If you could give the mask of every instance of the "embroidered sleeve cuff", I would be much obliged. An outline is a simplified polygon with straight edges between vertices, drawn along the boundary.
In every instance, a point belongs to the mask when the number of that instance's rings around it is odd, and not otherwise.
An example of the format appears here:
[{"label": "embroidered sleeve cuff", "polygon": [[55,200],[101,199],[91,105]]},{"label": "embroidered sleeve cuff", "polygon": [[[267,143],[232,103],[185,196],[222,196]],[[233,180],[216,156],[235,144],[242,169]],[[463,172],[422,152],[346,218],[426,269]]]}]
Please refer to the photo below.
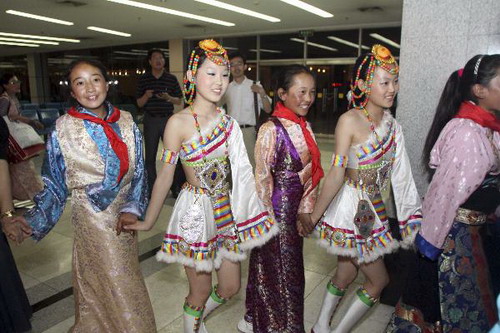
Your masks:
[{"label": "embroidered sleeve cuff", "polygon": [[432,260],[436,261],[441,253],[442,253],[442,249],[440,249],[436,247],[423,238],[420,234],[420,233],[416,235],[415,243],[420,253],[424,255],[426,257]]},{"label": "embroidered sleeve cuff", "polygon": [[164,148],[160,160],[165,163],[172,164],[174,165],[177,164],[179,156],[179,152],[175,152],[169,149]]},{"label": "embroidered sleeve cuff", "polygon": [[140,218],[141,218],[143,214],[141,213],[140,206],[138,202],[129,202],[122,204],[119,210],[120,213],[130,213],[135,215]]},{"label": "embroidered sleeve cuff", "polygon": [[340,167],[343,168],[347,168],[348,158],[349,157],[340,155],[334,154],[333,154],[332,159],[332,166]]}]

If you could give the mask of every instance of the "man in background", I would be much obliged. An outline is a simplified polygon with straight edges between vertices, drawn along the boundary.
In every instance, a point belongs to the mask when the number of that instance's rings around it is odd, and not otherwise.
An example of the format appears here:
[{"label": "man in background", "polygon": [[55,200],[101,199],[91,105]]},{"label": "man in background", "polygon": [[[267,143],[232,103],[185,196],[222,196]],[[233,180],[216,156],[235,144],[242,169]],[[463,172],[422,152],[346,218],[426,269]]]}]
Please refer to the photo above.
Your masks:
[{"label": "man in background", "polygon": [[256,84],[245,76],[245,72],[247,69],[246,58],[242,55],[238,53],[234,53],[229,56],[230,62],[230,68],[232,80],[222,101],[222,104],[226,104],[227,108],[227,113],[237,121],[242,129],[244,142],[246,147],[251,164],[255,167],[254,154],[254,150],[256,138],[256,129],[257,121],[255,113],[255,109],[254,94],[257,94],[257,111],[264,110],[267,114],[271,113],[271,100],[267,95],[263,87],[258,83]]},{"label": "man in background", "polygon": [[[137,104],[144,112],[143,129],[145,148],[145,163],[149,188],[149,196],[151,196],[152,188],[156,178],[156,158],[160,138],[163,142],[163,135],[167,121],[173,113],[174,108],[174,104],[179,105],[182,103],[182,92],[176,77],[165,70],[165,58],[163,52],[159,49],[151,49],[148,53],[148,60],[152,70],[147,72],[139,79],[137,90]],[[177,190],[173,184],[173,194]]]}]

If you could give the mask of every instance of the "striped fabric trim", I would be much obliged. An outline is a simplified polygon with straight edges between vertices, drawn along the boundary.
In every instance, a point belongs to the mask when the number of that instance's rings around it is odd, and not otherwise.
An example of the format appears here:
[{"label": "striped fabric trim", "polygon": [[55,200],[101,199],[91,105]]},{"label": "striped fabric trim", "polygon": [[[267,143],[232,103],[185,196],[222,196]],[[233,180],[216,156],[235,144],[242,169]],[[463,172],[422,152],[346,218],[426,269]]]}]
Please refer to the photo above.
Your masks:
[{"label": "striped fabric trim", "polygon": [[174,165],[177,164],[179,157],[179,152],[175,152],[169,149],[165,148],[164,148],[162,152],[162,155],[160,159],[162,162]]},{"label": "striped fabric trim", "polygon": [[418,232],[419,229],[422,221],[422,215],[416,214],[418,215],[413,215],[409,216],[407,220],[403,221],[399,221],[399,225],[400,233],[403,239],[409,237],[413,234],[417,232]]},{"label": "striped fabric trim", "polygon": [[344,156],[336,154],[333,154],[332,159],[332,166],[344,168],[346,168],[348,164],[348,156]]},{"label": "striped fabric trim", "polygon": [[263,235],[268,233],[271,229],[274,224],[274,221],[268,212],[264,212],[253,218],[243,222],[237,224],[237,228],[239,232],[239,237],[242,242],[260,238]]},{"label": "striped fabric trim", "polygon": [[201,149],[204,145],[207,155],[218,147],[225,142],[224,128],[228,133],[228,137],[231,132],[235,122],[229,120],[231,119],[226,116],[222,117],[222,121],[217,124],[214,129],[205,139],[205,143],[203,144],[197,139],[193,140],[188,143],[184,143],[181,148],[182,151],[181,158],[193,161],[203,157]]},{"label": "striped fabric trim", "polygon": [[[377,161],[395,145],[395,136],[391,136],[389,141],[384,143],[381,147],[377,147],[375,150],[371,150],[363,155],[362,156],[359,152],[357,155],[360,161],[359,161],[358,165],[362,166],[371,164],[376,162]],[[371,155],[375,153],[378,153],[374,156]]]},{"label": "striped fabric trim", "polygon": [[[359,160],[360,159],[367,158],[368,157],[390,143],[391,138],[395,135],[395,131],[394,122],[391,122],[389,129],[386,134],[382,140],[382,144],[380,146],[379,143],[372,140],[368,143],[364,144],[360,146],[357,153],[356,154]],[[383,150],[387,151],[389,149],[387,148]]]},{"label": "striped fabric trim", "polygon": [[370,296],[365,288],[362,287],[357,290],[356,294],[360,300],[368,306],[371,307],[377,302],[377,299],[374,298]]},{"label": "striped fabric trim", "polygon": [[389,245],[395,241],[386,226],[381,227],[372,231],[371,235],[367,240],[360,235],[355,235],[353,230],[338,228],[334,228],[322,220],[316,228],[319,232],[319,238],[328,241],[332,247],[340,248],[349,250],[356,249],[362,258],[367,254],[374,251],[377,248],[388,248]]},{"label": "striped fabric trim", "polygon": [[234,225],[234,221],[230,203],[229,196],[227,195],[219,195],[215,200],[213,207],[214,214],[214,218],[217,228],[219,232],[225,229],[229,226],[230,227]]}]

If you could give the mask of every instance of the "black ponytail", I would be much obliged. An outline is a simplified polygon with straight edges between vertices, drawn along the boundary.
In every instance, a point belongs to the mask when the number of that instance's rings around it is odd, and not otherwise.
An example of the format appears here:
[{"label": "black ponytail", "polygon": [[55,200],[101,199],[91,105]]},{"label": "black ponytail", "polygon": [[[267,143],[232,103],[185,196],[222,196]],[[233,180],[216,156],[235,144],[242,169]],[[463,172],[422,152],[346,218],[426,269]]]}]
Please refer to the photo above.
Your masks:
[{"label": "black ponytail", "polygon": [[497,75],[497,70],[500,69],[500,53],[493,55],[477,55],[469,60],[461,72],[461,77],[459,74],[460,71],[456,71],[451,74],[445,86],[436,109],[434,119],[426,139],[422,157],[422,162],[428,173],[431,179],[433,172],[429,167],[430,154],[442,130],[449,121],[458,113],[461,103],[469,100],[477,104],[477,97],[474,95],[472,87],[476,84],[487,86],[491,80]]}]

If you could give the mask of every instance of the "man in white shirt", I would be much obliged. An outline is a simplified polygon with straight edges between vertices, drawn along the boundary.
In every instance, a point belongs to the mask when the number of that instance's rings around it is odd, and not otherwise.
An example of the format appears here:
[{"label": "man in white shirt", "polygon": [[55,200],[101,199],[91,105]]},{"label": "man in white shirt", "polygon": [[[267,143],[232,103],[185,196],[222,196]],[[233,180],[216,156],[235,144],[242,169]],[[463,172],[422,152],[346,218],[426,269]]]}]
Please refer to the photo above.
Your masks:
[{"label": "man in white shirt", "polygon": [[245,73],[247,66],[245,57],[240,54],[230,54],[230,66],[231,74],[233,79],[229,86],[221,104],[226,104],[228,114],[232,117],[236,119],[242,129],[244,142],[248,153],[251,164],[255,167],[254,156],[254,150],[256,138],[255,128],[256,124],[254,93],[257,93],[258,111],[263,110],[267,113],[271,113],[271,100],[267,95],[263,87],[259,84],[254,84],[252,80],[246,78]]}]

